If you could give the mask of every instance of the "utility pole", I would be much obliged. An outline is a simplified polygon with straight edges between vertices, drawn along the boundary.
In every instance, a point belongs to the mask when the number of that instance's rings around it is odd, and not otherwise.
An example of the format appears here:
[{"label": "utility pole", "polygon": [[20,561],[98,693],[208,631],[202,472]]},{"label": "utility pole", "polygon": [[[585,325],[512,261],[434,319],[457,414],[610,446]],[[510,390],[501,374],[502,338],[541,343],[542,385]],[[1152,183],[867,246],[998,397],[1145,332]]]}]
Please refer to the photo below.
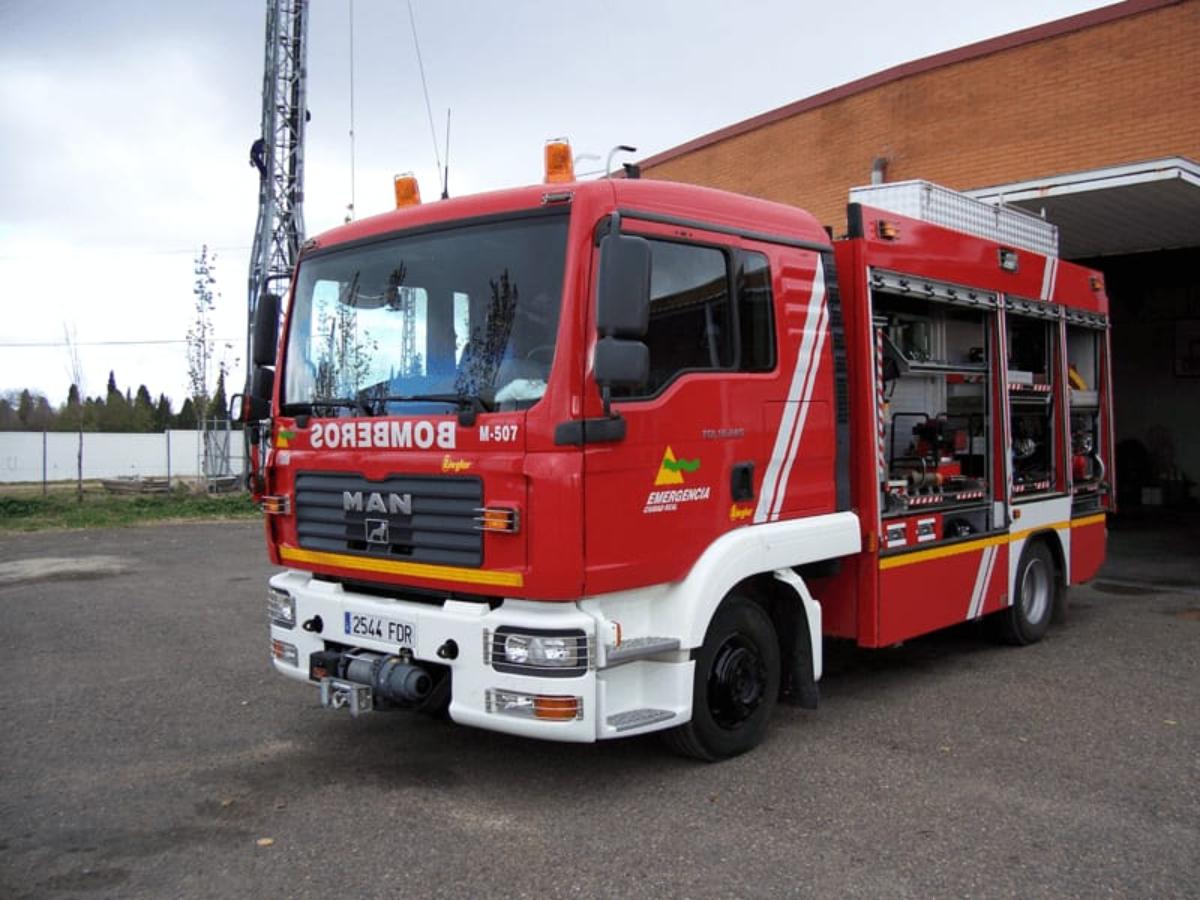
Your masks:
[{"label": "utility pole", "polygon": [[309,0],[267,0],[261,138],[251,147],[251,164],[258,168],[260,176],[258,216],[249,269],[247,335],[247,392],[253,368],[253,327],[258,298],[266,291],[282,292],[293,271],[304,236],[303,214],[303,173],[306,114],[306,56]]}]

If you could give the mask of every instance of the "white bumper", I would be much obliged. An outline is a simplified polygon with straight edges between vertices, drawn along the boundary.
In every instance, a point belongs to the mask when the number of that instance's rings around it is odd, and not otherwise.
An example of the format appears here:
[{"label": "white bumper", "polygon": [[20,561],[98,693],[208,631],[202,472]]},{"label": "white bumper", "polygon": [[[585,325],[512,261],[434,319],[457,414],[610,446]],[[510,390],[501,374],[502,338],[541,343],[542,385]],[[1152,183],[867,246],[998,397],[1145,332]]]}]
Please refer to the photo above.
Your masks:
[{"label": "white bumper", "polygon": [[[591,665],[584,674],[570,677],[541,677],[495,671],[486,658],[485,635],[503,626],[536,629],[579,629],[587,635],[593,661],[604,656],[596,647],[598,618],[575,604],[507,600],[494,610],[484,603],[451,600],[439,605],[367,595],[344,589],[340,584],[317,580],[302,571],[283,571],[270,580],[271,586],[294,597],[297,625],[292,630],[271,624],[271,638],[297,647],[298,667],[274,660],[275,669],[289,678],[309,683],[309,654],[326,649],[326,641],[387,654],[396,653],[396,644],[343,633],[346,612],[402,621],[415,627],[414,660],[448,666],[451,671],[451,700],[448,714],[457,723],[530,737],[562,741],[585,742],[655,730],[687,722],[691,711],[692,663],[683,653],[664,661],[638,661],[598,671]],[[535,719],[488,710],[487,691],[497,689],[535,695],[572,696],[581,699],[582,715],[570,720]],[[636,712],[649,708],[671,711],[671,717],[636,726]],[[448,640],[457,644],[458,656],[452,660],[439,658],[437,652]],[[319,634],[304,630],[300,625],[320,616],[324,630]]]}]

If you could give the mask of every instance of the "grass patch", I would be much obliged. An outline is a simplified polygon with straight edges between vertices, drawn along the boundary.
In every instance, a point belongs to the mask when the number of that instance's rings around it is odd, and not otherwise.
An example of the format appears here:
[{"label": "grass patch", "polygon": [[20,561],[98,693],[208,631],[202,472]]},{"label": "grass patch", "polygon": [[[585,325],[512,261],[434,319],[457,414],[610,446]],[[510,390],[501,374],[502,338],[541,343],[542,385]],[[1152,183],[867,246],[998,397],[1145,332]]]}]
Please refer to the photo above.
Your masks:
[{"label": "grass patch", "polygon": [[80,504],[73,493],[51,493],[47,496],[25,494],[0,496],[0,531],[33,531],[52,528],[90,528],[135,525],[146,522],[177,519],[254,519],[262,514],[246,493],[207,495],[177,491],[170,494],[152,495],[112,495],[87,491]]}]

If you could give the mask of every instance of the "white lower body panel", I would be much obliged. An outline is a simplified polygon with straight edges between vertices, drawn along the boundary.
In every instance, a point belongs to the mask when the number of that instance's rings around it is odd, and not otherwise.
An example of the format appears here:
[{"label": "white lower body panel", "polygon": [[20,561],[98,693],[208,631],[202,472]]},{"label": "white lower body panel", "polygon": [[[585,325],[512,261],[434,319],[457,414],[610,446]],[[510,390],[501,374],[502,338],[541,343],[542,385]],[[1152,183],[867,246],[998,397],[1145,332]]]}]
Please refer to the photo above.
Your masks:
[{"label": "white lower body panel", "polygon": [[[570,742],[586,742],[659,730],[686,722],[691,710],[692,663],[685,653],[667,661],[639,660],[570,677],[536,676],[497,671],[486,658],[486,635],[503,626],[534,629],[578,629],[586,634],[595,660],[596,619],[575,604],[507,600],[494,610],[484,603],[453,601],[438,605],[358,593],[298,571],[286,571],[271,578],[270,585],[294,597],[297,626],[290,629],[271,624],[270,637],[297,647],[297,666],[274,659],[274,669],[290,679],[317,686],[309,677],[309,655],[327,649],[326,642],[383,654],[396,654],[398,645],[361,636],[346,635],[341,625],[347,612],[404,622],[416,630],[413,661],[449,667],[451,683],[450,717],[457,723],[529,737]],[[581,715],[569,720],[530,718],[488,710],[488,690],[498,690],[545,696],[566,696],[580,698]],[[459,653],[454,660],[439,658],[437,651],[448,641],[454,641]],[[302,625],[319,616],[324,627],[320,634],[305,630]]]}]

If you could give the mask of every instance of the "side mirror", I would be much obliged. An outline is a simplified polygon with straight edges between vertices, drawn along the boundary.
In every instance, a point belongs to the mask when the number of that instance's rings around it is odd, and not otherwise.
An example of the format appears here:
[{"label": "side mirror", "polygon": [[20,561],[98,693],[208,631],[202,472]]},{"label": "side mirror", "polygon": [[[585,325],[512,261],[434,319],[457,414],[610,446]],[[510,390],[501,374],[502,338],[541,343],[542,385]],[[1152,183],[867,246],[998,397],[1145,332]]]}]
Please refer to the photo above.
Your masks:
[{"label": "side mirror", "polygon": [[252,363],[256,366],[274,366],[276,356],[279,321],[279,296],[269,292],[263,292],[260,296],[256,307],[253,328]]},{"label": "side mirror", "polygon": [[242,412],[244,422],[255,422],[270,418],[274,383],[274,371],[261,365],[256,367],[252,376],[250,390],[243,398]]},{"label": "side mirror", "polygon": [[640,338],[646,334],[649,314],[651,274],[651,252],[649,242],[642,238],[610,232],[601,240],[597,300],[597,328],[601,337]]},{"label": "side mirror", "polygon": [[623,386],[638,387],[646,383],[649,375],[649,352],[646,344],[639,341],[623,340],[605,336],[597,342],[593,366],[596,381],[603,387]]}]

